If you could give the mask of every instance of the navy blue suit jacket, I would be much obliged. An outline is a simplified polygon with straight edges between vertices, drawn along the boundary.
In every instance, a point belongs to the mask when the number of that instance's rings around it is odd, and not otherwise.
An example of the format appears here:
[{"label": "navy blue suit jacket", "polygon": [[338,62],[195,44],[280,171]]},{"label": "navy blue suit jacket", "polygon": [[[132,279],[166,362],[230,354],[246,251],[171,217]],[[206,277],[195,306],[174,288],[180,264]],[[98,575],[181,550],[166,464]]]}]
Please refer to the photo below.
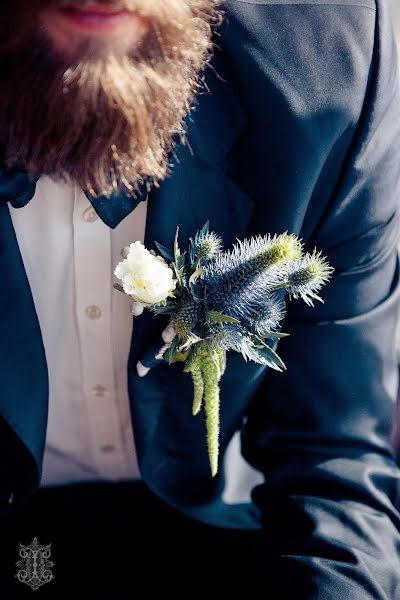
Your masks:
[{"label": "navy blue suit jacket", "polygon": [[[400,519],[395,507],[399,491],[399,471],[394,461],[389,438],[398,380],[395,339],[400,290],[397,251],[400,185],[400,99],[393,37],[384,4],[377,0],[226,0],[226,20],[216,41],[219,48],[206,75],[207,85],[187,123],[189,144],[179,146],[172,175],[150,194],[145,243],[151,248],[155,240],[169,247],[178,224],[183,244],[207,219],[228,244],[251,234],[295,232],[311,250],[315,245],[325,253],[337,272],[323,292],[325,303],[312,310],[300,301],[289,301],[285,330],[292,335],[281,342],[279,350],[288,368],[283,375],[243,361],[239,355],[231,355],[222,386],[222,455],[234,432],[241,430],[243,456],[265,475],[265,482],[254,490],[252,504],[226,506],[221,499],[224,472],[216,479],[210,478],[202,417],[191,417],[191,382],[179,364],[154,368],[144,380],[136,376],[135,363],[159,337],[165,323],[149,313],[136,320],[129,364],[129,393],[142,478],[155,493],[187,515],[223,527],[263,527],[265,534],[265,590],[280,586],[273,598],[379,600],[400,598]],[[12,496],[17,503],[38,486],[45,440],[48,394],[46,361],[37,316],[9,214],[8,202],[23,208],[36,189],[23,173],[3,173],[0,182],[0,374],[0,496],[4,509]],[[112,228],[140,201],[118,196],[110,202],[100,197],[92,201],[95,208]]]}]

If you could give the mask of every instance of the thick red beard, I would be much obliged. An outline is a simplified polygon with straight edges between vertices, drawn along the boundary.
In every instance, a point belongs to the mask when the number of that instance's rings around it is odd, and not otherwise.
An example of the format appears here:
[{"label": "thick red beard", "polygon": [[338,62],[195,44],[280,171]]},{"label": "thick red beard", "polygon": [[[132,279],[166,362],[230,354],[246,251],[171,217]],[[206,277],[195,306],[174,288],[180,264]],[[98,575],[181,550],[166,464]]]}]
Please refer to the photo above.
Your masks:
[{"label": "thick red beard", "polygon": [[168,11],[168,0],[137,0],[137,9],[142,13],[151,6],[151,28],[141,47],[128,56],[118,56],[110,49],[100,52],[89,44],[77,62],[68,64],[54,50],[49,41],[39,29],[27,27],[27,23],[37,23],[38,7],[32,20],[32,5],[38,4],[33,0],[18,0],[14,9],[6,8],[22,26],[16,34],[3,35],[0,50],[0,69],[3,74],[0,83],[0,109],[3,116],[0,125],[0,141],[2,145],[2,162],[5,167],[23,169],[33,178],[45,175],[58,179],[77,181],[81,187],[94,195],[110,196],[118,191],[133,195],[144,181],[149,184],[163,180],[168,172],[168,157],[176,139],[184,139],[183,121],[189,110],[199,85],[199,75],[210,57],[212,22],[216,17],[214,0],[175,0],[173,6],[182,8],[178,28],[175,13]]}]

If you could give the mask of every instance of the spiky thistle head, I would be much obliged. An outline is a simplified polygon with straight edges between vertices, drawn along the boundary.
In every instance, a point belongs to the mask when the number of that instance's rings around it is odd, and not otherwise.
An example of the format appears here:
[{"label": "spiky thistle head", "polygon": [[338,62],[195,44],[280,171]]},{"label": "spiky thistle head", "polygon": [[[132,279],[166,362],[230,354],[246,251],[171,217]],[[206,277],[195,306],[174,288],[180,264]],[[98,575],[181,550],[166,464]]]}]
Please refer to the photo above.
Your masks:
[{"label": "spiky thistle head", "polygon": [[270,236],[260,236],[240,241],[233,247],[232,251],[219,254],[207,269],[207,273],[202,277],[210,305],[214,309],[225,313],[239,319],[249,319],[264,306],[265,295],[283,281],[291,264],[296,261],[302,256],[302,243],[296,236],[285,233],[280,235]]},{"label": "spiky thistle head", "polygon": [[252,237],[238,242],[233,246],[232,250],[219,254],[213,264],[212,267],[216,275],[231,272],[239,268],[247,270],[253,276],[273,266],[287,264],[299,260],[303,255],[302,243],[295,235],[286,233],[273,236],[269,235]]},{"label": "spiky thistle head", "polygon": [[217,255],[222,251],[222,238],[213,232],[200,231],[196,235],[192,243],[192,251],[194,259],[201,263],[203,263],[213,259]]},{"label": "spiky thistle head", "polygon": [[200,303],[188,298],[186,298],[179,304],[175,313],[172,318],[172,322],[177,335],[181,341],[185,341],[193,332],[200,318],[202,310],[202,306]]},{"label": "spiky thistle head", "polygon": [[220,348],[225,351],[230,350],[234,350],[239,351],[244,338],[247,335],[245,330],[240,324],[217,324],[212,328],[210,328],[210,336],[207,340],[207,344],[211,350]]},{"label": "spiky thistle head", "polygon": [[284,264],[299,260],[302,256],[302,243],[295,235],[286,233],[265,238],[264,248],[261,248],[257,256],[255,257],[257,266],[262,270],[278,265]]},{"label": "spiky thistle head", "polygon": [[258,312],[256,316],[249,321],[250,328],[258,335],[262,337],[266,336],[270,333],[278,329],[285,315],[285,304],[277,300],[272,296],[267,296],[264,301],[264,305]]},{"label": "spiky thistle head", "polygon": [[328,263],[326,258],[321,255],[323,254],[315,249],[312,253],[308,253],[293,265],[293,269],[289,272],[285,286],[288,292],[295,298],[301,297],[309,306],[313,306],[313,300],[323,301],[317,293],[330,279],[334,270]]}]

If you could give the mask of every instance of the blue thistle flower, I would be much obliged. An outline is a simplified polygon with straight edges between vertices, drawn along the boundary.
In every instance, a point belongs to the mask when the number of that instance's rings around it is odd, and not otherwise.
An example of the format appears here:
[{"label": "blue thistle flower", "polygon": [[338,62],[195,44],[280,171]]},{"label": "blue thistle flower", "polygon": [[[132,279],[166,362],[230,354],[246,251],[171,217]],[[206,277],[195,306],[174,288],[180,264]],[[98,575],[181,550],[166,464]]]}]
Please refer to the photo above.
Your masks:
[{"label": "blue thistle flower", "polygon": [[224,325],[218,332],[214,332],[206,342],[211,351],[221,349],[225,352],[229,350],[240,352],[246,361],[250,360],[262,365],[281,371],[285,369],[285,365],[271,347],[256,336],[252,336],[245,328],[238,325]]},{"label": "blue thistle flower", "polygon": [[267,337],[272,332],[276,331],[279,327],[285,315],[285,307],[284,303],[278,301],[271,296],[269,296],[264,299],[264,306],[258,312],[254,318],[250,319],[249,324],[250,329],[261,337]]},{"label": "blue thistle flower", "polygon": [[175,312],[172,317],[172,322],[176,332],[180,340],[186,340],[193,332],[200,319],[202,312],[202,305],[188,297],[187,297],[178,304]]},{"label": "blue thistle flower", "polygon": [[229,324],[227,325],[216,325],[212,328],[210,328],[209,335],[207,342],[208,346],[212,349],[216,349],[220,348],[226,351],[231,350],[239,351],[244,339],[247,334],[246,330],[238,324]]},{"label": "blue thistle flower", "polygon": [[211,260],[221,252],[223,243],[222,238],[213,232],[209,232],[209,225],[207,222],[202,230],[198,231],[191,243],[190,252],[191,262],[196,264],[198,266]]},{"label": "blue thistle flower", "polygon": [[208,268],[202,279],[207,291],[207,300],[210,306],[217,310],[239,319],[250,319],[260,310],[264,307],[267,293],[270,289],[279,285],[284,279],[287,272],[288,264],[302,257],[302,243],[294,236],[286,233],[278,236],[260,236],[239,242],[234,246],[233,250],[218,255]]},{"label": "blue thistle flower", "polygon": [[207,284],[207,300],[208,306],[235,318],[239,320],[250,320],[254,315],[257,310],[263,307],[268,287],[269,281],[266,277],[259,276],[252,281],[251,287],[241,286],[239,281],[239,285],[234,285],[233,277],[223,277],[218,281],[213,281]]},{"label": "blue thistle flower", "polygon": [[258,236],[243,240],[234,245],[232,250],[220,254],[216,258],[212,266],[220,272],[223,273],[239,267],[243,268],[245,266],[255,274],[277,265],[282,265],[292,261],[299,260],[302,256],[302,244],[295,235],[285,233],[273,236],[269,235],[263,236]]},{"label": "blue thistle flower", "polygon": [[326,259],[321,253],[315,249],[311,254],[307,253],[304,257],[295,263],[287,276],[284,286],[291,295],[295,298],[302,298],[308,306],[313,306],[313,300],[323,302],[318,293],[325,283],[329,281],[334,270],[328,263]]}]

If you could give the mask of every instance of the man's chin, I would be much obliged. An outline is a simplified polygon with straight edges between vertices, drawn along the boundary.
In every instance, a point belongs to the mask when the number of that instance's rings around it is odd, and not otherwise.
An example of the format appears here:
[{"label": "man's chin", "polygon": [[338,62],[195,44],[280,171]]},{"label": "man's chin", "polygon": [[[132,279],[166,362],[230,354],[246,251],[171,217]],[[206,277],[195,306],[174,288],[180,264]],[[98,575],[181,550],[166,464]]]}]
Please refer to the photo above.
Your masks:
[{"label": "man's chin", "polygon": [[142,17],[132,12],[122,11],[118,13],[99,13],[93,10],[76,10],[72,11],[63,8],[49,8],[40,15],[39,20],[43,32],[50,42],[57,54],[67,59],[79,60],[89,47],[93,56],[100,56],[110,52],[121,56],[130,54],[138,49],[149,29],[149,22]]}]

